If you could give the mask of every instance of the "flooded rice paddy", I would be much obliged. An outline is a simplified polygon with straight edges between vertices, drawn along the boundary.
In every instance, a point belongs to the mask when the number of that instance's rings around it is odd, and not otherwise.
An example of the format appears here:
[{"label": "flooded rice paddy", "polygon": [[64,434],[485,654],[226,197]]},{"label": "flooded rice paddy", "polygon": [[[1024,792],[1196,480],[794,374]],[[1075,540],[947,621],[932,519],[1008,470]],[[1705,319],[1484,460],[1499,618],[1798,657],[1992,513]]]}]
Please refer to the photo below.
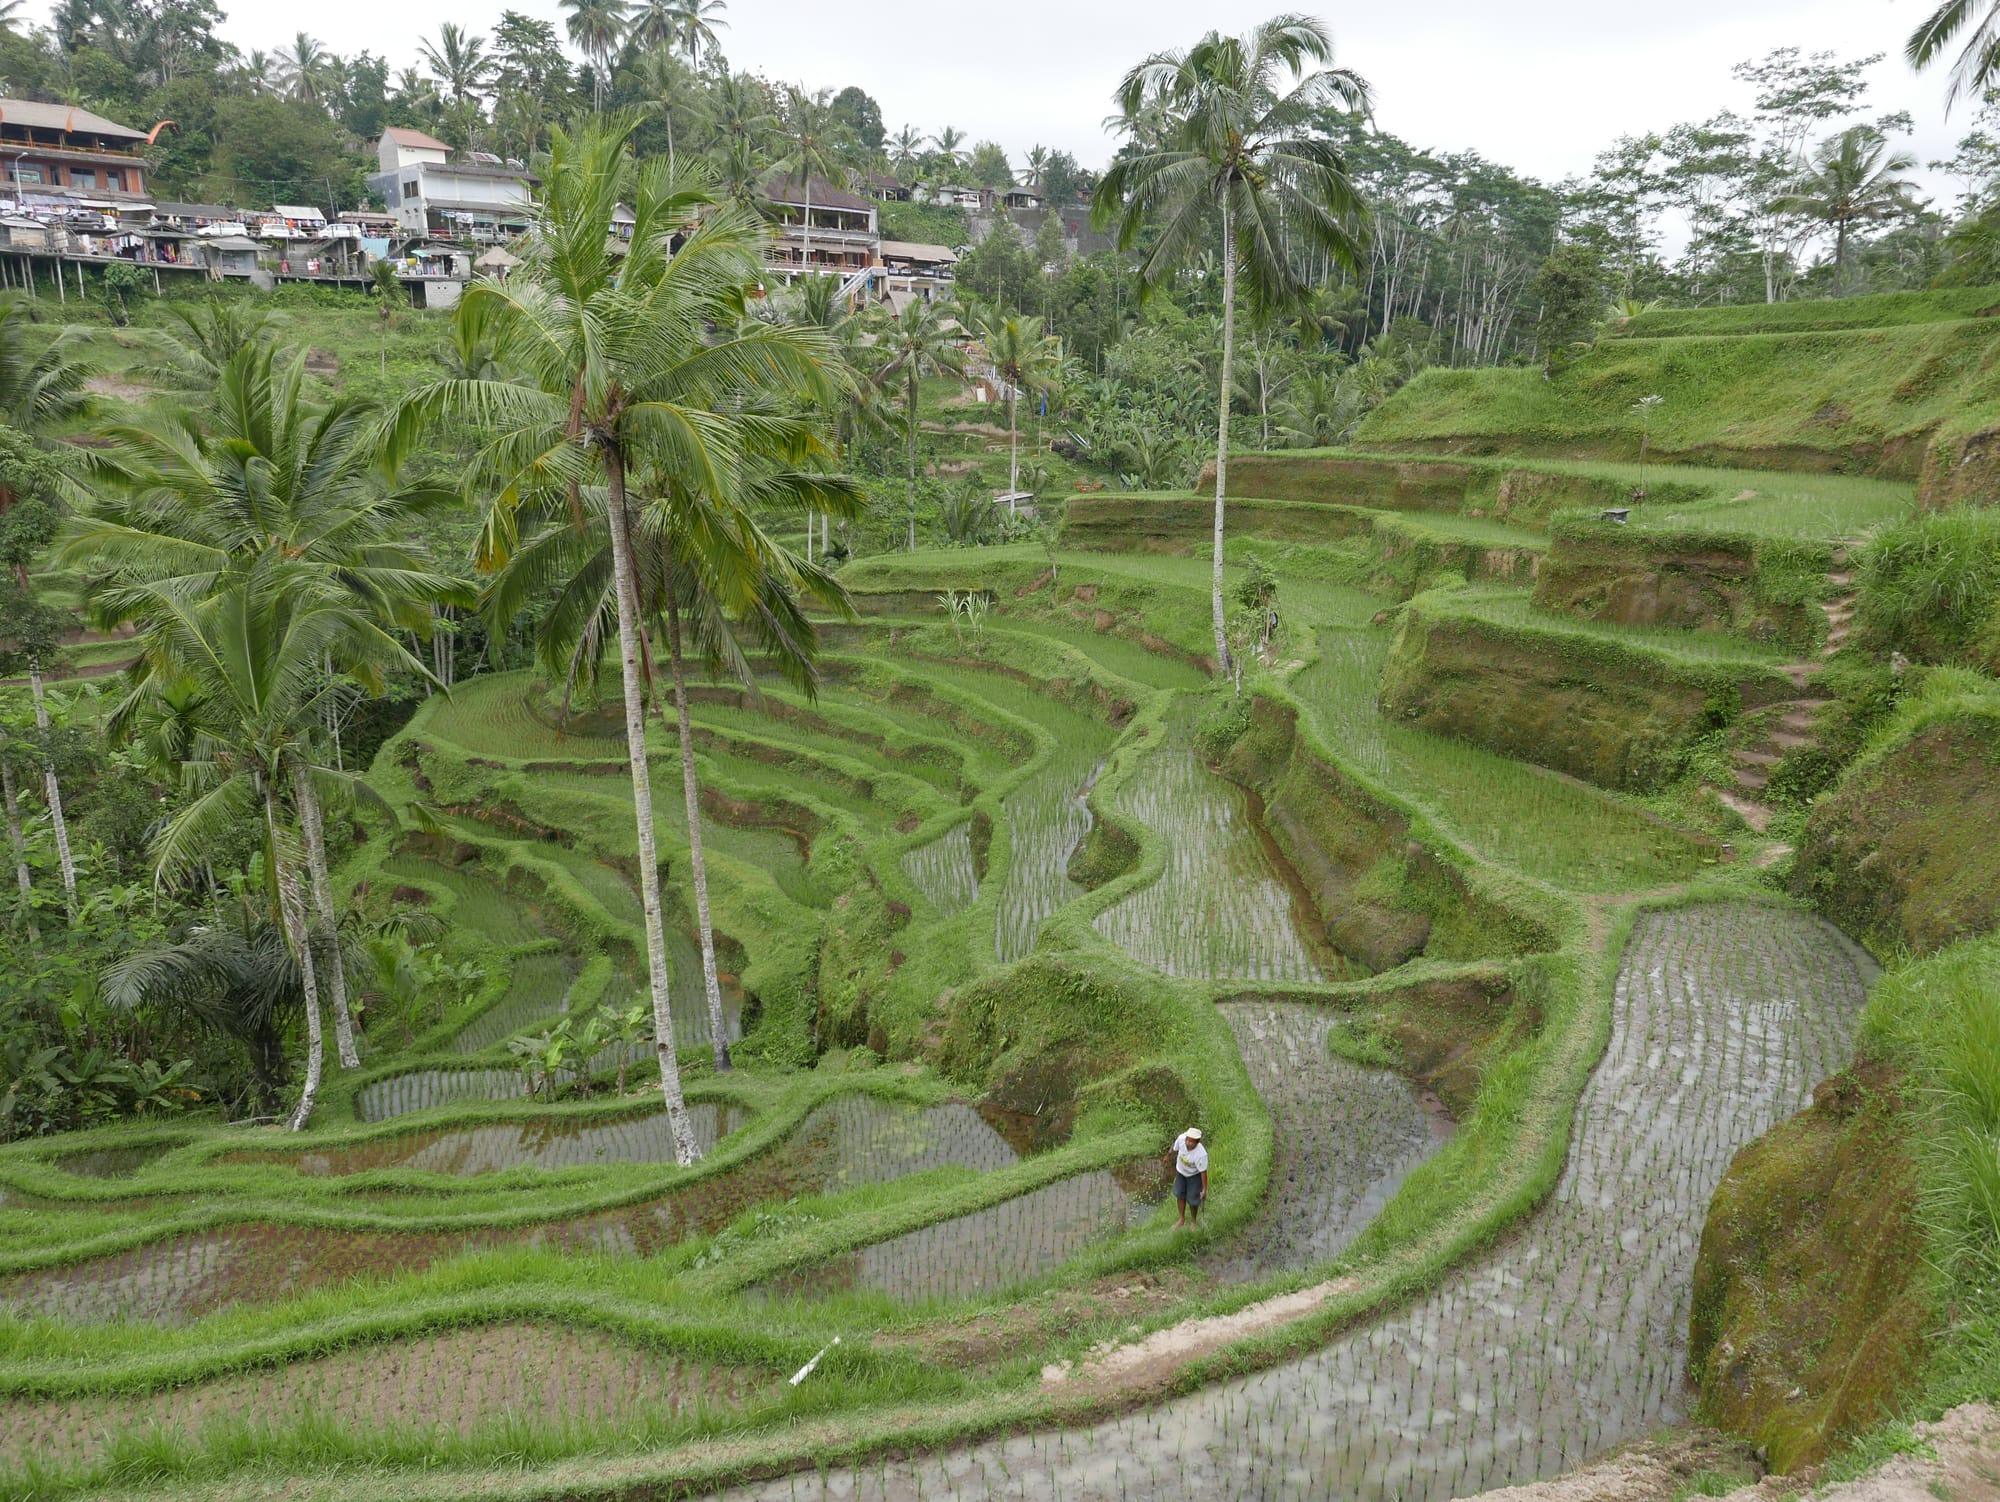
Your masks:
[{"label": "flooded rice paddy", "polygon": [[64,1154],[51,1160],[52,1166],[67,1173],[101,1179],[112,1179],[129,1177],[179,1145],[176,1140],[125,1147],[116,1147]]},{"label": "flooded rice paddy", "polygon": [[1055,1182],[992,1207],[930,1225],[822,1263],[774,1278],[748,1291],[753,1298],[804,1299],[851,1291],[869,1291],[909,1302],[990,1295],[1050,1271],[1088,1247],[1118,1234],[1148,1212],[1107,1170],[1095,1170]]},{"label": "flooded rice paddy", "polygon": [[457,1032],[448,1043],[449,1051],[463,1055],[478,1053],[528,1028],[530,1024],[549,1019],[565,1009],[568,990],[576,975],[570,958],[558,952],[536,952],[513,957],[509,986],[500,1000]]},{"label": "flooded rice paddy", "polygon": [[[657,1111],[598,1124],[568,1119],[544,1119],[410,1133],[356,1146],[295,1153],[241,1152],[228,1155],[222,1162],[292,1164],[302,1176],[337,1177],[390,1168],[428,1171],[461,1177],[476,1176],[522,1166],[556,1169],[626,1163],[662,1164],[675,1162],[675,1149],[665,1112]],[[701,1102],[687,1107],[694,1134],[704,1153],[749,1120],[749,1112],[733,1104]]]},{"label": "flooded rice paddy", "polygon": [[1252,1080],[1271,1112],[1275,1143],[1270,1194],[1252,1222],[1203,1259],[1205,1267],[1222,1281],[1239,1282],[1313,1265],[1333,1257],[1359,1234],[1389,1200],[1408,1173],[1447,1140],[1453,1128],[1437,1104],[1428,1106],[1411,1083],[1388,1070],[1365,1068],[1333,1055],[1329,1044],[1335,1013],[1298,1004],[1247,1002],[1223,1006]]},{"label": "flooded rice paddy", "polygon": [[952,917],[970,907],[978,896],[979,882],[971,839],[970,823],[960,823],[942,835],[904,853],[901,862],[903,869],[928,903],[943,917]]},{"label": "flooded rice paddy", "polygon": [[1616,983],[1613,1037],[1581,1100],[1569,1162],[1554,1194],[1503,1246],[1460,1269],[1413,1306],[1356,1329],[1304,1359],[1071,1434],[1026,1434],[937,1457],[877,1465],[831,1478],[800,1474],[740,1492],[757,1499],[886,1498],[1295,1498],[1431,1502],[1544,1477],[1683,1415],[1686,1320],[1692,1269],[1707,1201],[1735,1151],[1808,1101],[1814,1084],[1846,1063],[1873,964],[1831,926],[1806,915],[1743,904],[1721,904],[1641,917]]},{"label": "flooded rice paddy", "polygon": [[1193,703],[1177,708],[1158,744],[1141,752],[1137,770],[1117,793],[1119,811],[1152,827],[1166,838],[1166,867],[1157,880],[1096,916],[1097,930],[1138,960],[1170,975],[1190,978],[1313,981],[1345,979],[1361,972],[1313,937],[1315,926],[1302,895],[1288,885],[1281,865],[1265,842],[1246,793],[1203,766],[1192,737]]},{"label": "flooded rice paddy", "polygon": [[[950,1165],[983,1172],[1015,1162],[1015,1150],[968,1105],[924,1107],[851,1094],[816,1107],[782,1144],[720,1174],[646,1201],[546,1225],[431,1234],[252,1224],[186,1233],[91,1261],[0,1278],[0,1306],[20,1316],[43,1315],[78,1323],[125,1321],[175,1326],[238,1304],[270,1302],[354,1280],[417,1271],[455,1255],[495,1246],[520,1245],[643,1257],[693,1235],[714,1234],[754,1205],[825,1194]],[[582,1151],[601,1152],[619,1141],[643,1149],[637,1137],[550,1142],[543,1127],[507,1125],[410,1134],[381,1144],[304,1156],[324,1159],[324,1173],[352,1173],[380,1167],[430,1167],[442,1172],[480,1173],[532,1161],[548,1167],[579,1165]],[[1037,1267],[1046,1218],[1033,1214],[1020,1220],[1012,1266]],[[699,1103],[690,1107],[706,1144],[742,1118]],[[601,1155],[594,1162],[658,1161]]]},{"label": "flooded rice paddy", "polygon": [[527,1324],[511,1324],[437,1333],[210,1380],[160,1393],[0,1401],[0,1475],[30,1457],[43,1466],[77,1466],[102,1457],[114,1432],[149,1430],[172,1436],[175,1450],[186,1451],[209,1424],[230,1427],[308,1416],[363,1434],[398,1429],[463,1436],[495,1423],[642,1422],[738,1408],[779,1389],[780,1376],[756,1369],[696,1362],[612,1339],[593,1331]]}]

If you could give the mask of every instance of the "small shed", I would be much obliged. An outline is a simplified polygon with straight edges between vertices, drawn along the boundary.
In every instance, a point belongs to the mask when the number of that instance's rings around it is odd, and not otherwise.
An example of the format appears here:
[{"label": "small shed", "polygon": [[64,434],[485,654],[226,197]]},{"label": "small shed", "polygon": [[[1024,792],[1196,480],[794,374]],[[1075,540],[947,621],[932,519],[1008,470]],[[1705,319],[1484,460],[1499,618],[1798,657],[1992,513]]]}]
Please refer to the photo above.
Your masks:
[{"label": "small shed", "polygon": [[259,270],[258,259],[263,249],[256,241],[244,236],[225,236],[204,237],[198,244],[201,259],[214,273],[225,276],[251,276]]},{"label": "small shed", "polygon": [[41,221],[29,216],[0,216],[0,234],[6,248],[19,251],[41,252],[47,250],[49,245],[47,226]]}]

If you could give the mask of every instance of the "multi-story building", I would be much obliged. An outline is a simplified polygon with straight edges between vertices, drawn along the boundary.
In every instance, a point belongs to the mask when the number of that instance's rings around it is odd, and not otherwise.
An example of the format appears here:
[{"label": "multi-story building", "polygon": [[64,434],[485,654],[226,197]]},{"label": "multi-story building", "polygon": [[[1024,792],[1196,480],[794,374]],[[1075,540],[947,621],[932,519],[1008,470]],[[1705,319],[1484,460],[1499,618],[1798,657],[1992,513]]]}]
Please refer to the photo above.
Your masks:
[{"label": "multi-story building", "polygon": [[815,177],[810,181],[774,175],[763,187],[777,231],[766,255],[771,268],[786,280],[808,272],[849,276],[880,264],[880,239],[876,202]]},{"label": "multi-story building", "polygon": [[0,98],[0,181],[16,209],[61,208],[68,204],[115,209],[142,201],[145,191],[145,177],[150,165],[140,153],[150,139],[148,134],[76,107]]},{"label": "multi-story building", "polygon": [[422,132],[404,127],[389,127],[378,142],[378,173],[368,179],[396,220],[400,234],[413,239],[490,242],[511,238],[527,231],[532,216],[534,176],[525,169],[485,153],[453,154],[449,146]]}]

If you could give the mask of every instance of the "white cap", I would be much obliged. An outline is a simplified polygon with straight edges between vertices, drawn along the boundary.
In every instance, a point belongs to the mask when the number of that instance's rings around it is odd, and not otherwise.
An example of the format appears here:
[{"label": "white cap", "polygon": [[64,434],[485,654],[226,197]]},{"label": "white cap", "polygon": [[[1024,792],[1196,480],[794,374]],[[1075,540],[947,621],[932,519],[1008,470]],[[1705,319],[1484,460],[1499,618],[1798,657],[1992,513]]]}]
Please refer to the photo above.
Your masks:
[{"label": "white cap", "polygon": [[1200,1141],[1202,1134],[1198,1127],[1190,1127],[1183,1134],[1186,1139],[1190,1141]]}]

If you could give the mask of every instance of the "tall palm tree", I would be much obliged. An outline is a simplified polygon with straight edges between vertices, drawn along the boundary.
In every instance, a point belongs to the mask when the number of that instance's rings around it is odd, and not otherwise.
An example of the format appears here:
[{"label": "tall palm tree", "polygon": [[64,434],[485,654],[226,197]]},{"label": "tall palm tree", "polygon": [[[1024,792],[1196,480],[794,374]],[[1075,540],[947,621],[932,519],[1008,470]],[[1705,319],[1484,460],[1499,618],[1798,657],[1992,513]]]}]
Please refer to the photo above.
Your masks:
[{"label": "tall palm tree", "polygon": [[639,81],[647,96],[644,109],[660,118],[666,129],[669,156],[677,152],[676,126],[698,121],[703,114],[703,97],[698,81],[681,60],[664,47],[648,51],[641,59],[638,67]]},{"label": "tall palm tree", "polygon": [[560,0],[561,6],[568,14],[565,24],[568,37],[594,65],[595,106],[601,111],[604,79],[611,59],[625,35],[631,8],[630,0]]},{"label": "tall palm tree", "polygon": [[[99,571],[88,600],[93,616],[104,626],[151,622],[162,593],[197,600],[226,587],[228,577],[267,555],[285,560],[299,577],[310,577],[374,625],[370,634],[329,647],[321,677],[330,684],[354,646],[367,647],[378,631],[429,630],[436,606],[472,603],[465,587],[431,569],[411,538],[425,520],[456,504],[456,494],[430,483],[400,484],[403,451],[382,439],[377,414],[362,402],[345,398],[318,412],[306,405],[302,359],[264,342],[242,346],[221,370],[213,401],[198,411],[156,410],[143,422],[111,428],[112,448],[91,453],[94,487],[65,528],[57,557]],[[335,922],[319,811],[309,786],[301,795],[308,870],[321,925]],[[336,1043],[343,1068],[359,1065],[343,972],[335,954],[331,974]]]},{"label": "tall palm tree", "polygon": [[813,194],[814,181],[820,180],[836,186],[844,185],[850,176],[838,149],[840,126],[832,110],[829,91],[823,89],[811,95],[796,87],[790,89],[787,107],[778,123],[776,133],[782,153],[773,166],[784,182],[801,184],[804,192],[804,212],[802,254],[806,271],[810,271]]},{"label": "tall palm tree", "polygon": [[899,170],[908,168],[920,160],[923,152],[924,137],[914,126],[906,124],[886,142],[891,163]]},{"label": "tall palm tree", "polygon": [[1010,493],[1019,489],[1017,406],[1020,396],[1037,394],[1052,385],[1061,363],[1060,343],[1054,336],[1044,335],[1041,317],[1009,315],[990,317],[982,321],[981,332],[988,360],[1007,387],[1010,446]]},{"label": "tall palm tree", "polygon": [[[752,465],[730,497],[677,484],[656,467],[636,471],[632,487],[649,498],[633,521],[635,585],[641,612],[664,635],[677,725],[693,890],[713,1053],[717,1069],[729,1068],[726,1027],[715,960],[698,778],[684,673],[690,655],[713,676],[726,674],[751,687],[756,682],[742,640],[746,638],[765,664],[811,695],[818,686],[815,628],[798,604],[802,594],[844,614],[850,606],[832,574],[799,560],[763,530],[755,518],[773,511],[803,511],[809,527],[818,515],[859,513],[866,496],[852,481],[792,467],[793,461],[818,455],[821,447],[809,424],[765,416],[744,456]],[[538,597],[555,596],[539,622],[537,656],[551,680],[596,683],[604,648],[615,637],[618,606],[605,491],[584,491],[587,525],[579,530],[560,508],[508,560],[487,601],[490,620],[510,620]]]},{"label": "tall palm tree", "polygon": [[66,613],[35,600],[25,584],[0,583],[0,674],[25,673],[29,682],[40,755],[44,798],[55,840],[66,909],[73,924],[79,912],[77,876],[55,756],[51,746],[52,727],[43,669],[56,659],[62,631],[69,619]]},{"label": "tall palm tree", "polygon": [[481,96],[497,65],[488,54],[486,38],[460,27],[456,22],[446,21],[440,25],[437,41],[420,41],[419,53],[454,104],[462,105]]},{"label": "tall palm tree", "polygon": [[[460,306],[486,305],[517,378],[513,382],[445,380],[411,394],[402,412],[408,430],[447,418],[469,422],[484,438],[467,469],[467,483],[492,496],[478,544],[482,567],[504,568],[526,527],[562,515],[577,532],[588,531],[585,484],[600,475],[615,610],[656,1038],[666,1105],[681,1163],[699,1157],[682,1096],[675,1045],[644,719],[650,670],[641,642],[645,613],[632,501],[635,469],[657,474],[674,493],[725,500],[741,493],[751,453],[789,423],[762,411],[762,400],[826,402],[836,393],[818,336],[744,317],[762,275],[762,224],[747,212],[717,205],[705,182],[662,160],[634,169],[627,157],[631,120],[555,132],[540,205],[542,232],[506,284],[474,283]],[[608,252],[612,215],[623,195],[636,219],[625,255]],[[715,1036],[726,1063],[726,1032]]]},{"label": "tall palm tree", "polygon": [[170,326],[152,333],[157,358],[139,368],[143,379],[179,388],[193,397],[211,396],[217,391],[232,360],[246,346],[272,339],[276,326],[276,315],[252,301],[209,296],[197,305],[179,301],[165,304]]},{"label": "tall palm tree", "polygon": [[1913,67],[1921,70],[1933,64],[1965,29],[1971,28],[1955,59],[1947,99],[1947,110],[1963,95],[1979,96],[2000,77],[2000,4],[1994,0],[1943,0],[1914,30],[1905,44],[1905,56]]},{"label": "tall palm tree", "polygon": [[683,16],[682,0],[635,0],[625,38],[628,44],[645,53],[652,53],[679,46]]},{"label": "tall palm tree", "polygon": [[880,347],[888,357],[875,379],[882,384],[900,375],[904,382],[906,399],[908,550],[915,551],[918,402],[921,379],[927,375],[964,375],[963,354],[954,338],[943,326],[932,304],[914,300],[890,321],[880,336]]},{"label": "tall palm tree", "polygon": [[947,126],[932,139],[933,155],[939,170],[948,177],[956,172],[963,163],[965,134],[955,127]]},{"label": "tall palm tree", "polygon": [[1902,175],[1917,164],[1908,152],[1892,151],[1887,140],[1871,126],[1854,126],[1819,143],[1809,161],[1801,162],[1794,182],[1771,202],[1772,212],[1831,225],[1835,235],[1834,293],[1844,294],[1849,237],[1855,225],[1900,217],[1916,210],[1915,184]]},{"label": "tall palm tree", "polygon": [[1130,249],[1150,225],[1156,232],[1138,269],[1142,291],[1150,292],[1211,246],[1219,226],[1223,279],[1224,325],[1219,399],[1212,570],[1212,617],[1218,673],[1229,672],[1223,584],[1226,482],[1238,284],[1241,278],[1260,307],[1278,308],[1301,290],[1291,248],[1320,253],[1353,270],[1361,258],[1358,226],[1366,210],[1338,149],[1315,130],[1328,109],[1367,110],[1370,88],[1356,72],[1328,66],[1334,47],[1324,24],[1308,17],[1280,14],[1239,39],[1211,31],[1190,49],[1153,54],[1127,73],[1115,98],[1124,119],[1138,121],[1155,105],[1164,115],[1164,142],[1114,162],[1093,200],[1098,227],[1118,221],[1121,248]]},{"label": "tall palm tree", "polygon": [[1024,163],[1027,173],[1027,183],[1038,191],[1043,188],[1051,154],[1048,148],[1038,144],[1030,148],[1024,159]]},{"label": "tall palm tree", "polygon": [[[159,684],[176,684],[198,705],[193,754],[183,770],[196,794],[163,829],[154,847],[161,879],[171,883],[188,878],[225,834],[260,816],[277,914],[296,964],[307,1023],[307,1076],[289,1125],[301,1130],[312,1114],[322,1074],[323,1028],[319,978],[321,952],[336,974],[340,968],[337,930],[327,923],[317,944],[309,928],[292,812],[297,811],[308,852],[321,842],[315,781],[342,776],[323,766],[315,745],[322,735],[318,699],[327,689],[324,664],[335,651],[374,674],[389,664],[427,676],[421,664],[352,601],[328,590],[323,574],[268,548],[197,595],[158,584],[135,586],[151,596],[138,684],[112,715],[122,719]],[[359,778],[344,778],[349,789],[363,791]],[[328,899],[323,888],[313,895],[323,907]]]},{"label": "tall palm tree", "polygon": [[713,51],[720,46],[716,28],[727,29],[729,23],[721,18],[721,13],[727,9],[727,0],[679,0],[681,15],[680,42],[687,52],[691,63],[699,70],[703,48]]},{"label": "tall palm tree", "polygon": [[275,55],[275,74],[285,97],[295,102],[322,104],[326,96],[327,72],[330,55],[325,45],[301,30],[290,48],[280,48]]},{"label": "tall palm tree", "polygon": [[734,73],[717,79],[710,93],[708,105],[718,144],[740,146],[753,155],[762,152],[778,122],[765,85],[749,73]]}]

